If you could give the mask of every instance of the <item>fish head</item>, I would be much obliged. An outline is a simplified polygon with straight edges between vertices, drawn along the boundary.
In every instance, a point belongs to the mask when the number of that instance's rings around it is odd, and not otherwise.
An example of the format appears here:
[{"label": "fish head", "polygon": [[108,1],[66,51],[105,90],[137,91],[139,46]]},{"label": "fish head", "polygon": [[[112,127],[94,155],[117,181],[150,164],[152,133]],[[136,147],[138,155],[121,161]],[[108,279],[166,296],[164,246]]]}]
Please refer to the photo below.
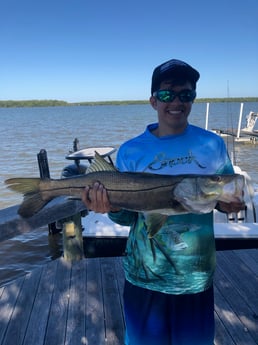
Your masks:
[{"label": "fish head", "polygon": [[176,200],[188,211],[194,213],[207,213],[212,211],[215,207],[218,201],[231,202],[238,202],[243,200],[244,176],[236,174],[232,174],[230,175],[199,175],[186,177],[178,183],[173,192]]},{"label": "fish head", "polygon": [[242,201],[243,199],[244,180],[244,176],[239,174],[230,174],[228,175],[214,175],[199,177],[199,181],[197,183],[202,193],[207,200],[216,199],[226,202],[235,202]]},{"label": "fish head", "polygon": [[196,176],[190,175],[184,177],[176,186],[173,191],[174,197],[188,212],[195,213],[206,213],[211,212],[214,208],[217,202],[218,197],[220,194],[220,188],[217,187],[216,179],[209,176]]},{"label": "fish head", "polygon": [[225,179],[223,175],[189,175],[184,178],[175,188],[174,192],[177,198],[181,197],[192,201],[203,200],[203,202],[210,200],[216,199],[221,194],[225,184],[231,182],[232,179],[229,174]]},{"label": "fish head", "polygon": [[243,175],[239,174],[234,174],[236,175],[232,175],[233,179],[224,184],[221,195],[219,199],[220,201],[229,202],[242,202],[244,197],[245,178]]}]

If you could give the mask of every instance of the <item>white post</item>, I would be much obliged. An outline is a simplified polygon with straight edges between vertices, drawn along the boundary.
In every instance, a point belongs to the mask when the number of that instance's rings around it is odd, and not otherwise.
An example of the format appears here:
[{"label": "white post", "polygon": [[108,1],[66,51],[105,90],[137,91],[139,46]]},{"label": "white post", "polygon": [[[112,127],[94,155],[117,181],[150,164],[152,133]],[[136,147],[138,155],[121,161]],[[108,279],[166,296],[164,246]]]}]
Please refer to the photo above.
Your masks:
[{"label": "white post", "polygon": [[237,139],[239,139],[240,135],[241,126],[243,111],[243,107],[244,103],[241,103],[240,108],[239,120],[238,124]]},{"label": "white post", "polygon": [[206,108],[206,118],[205,129],[208,130],[208,124],[209,110],[209,103],[207,103]]}]

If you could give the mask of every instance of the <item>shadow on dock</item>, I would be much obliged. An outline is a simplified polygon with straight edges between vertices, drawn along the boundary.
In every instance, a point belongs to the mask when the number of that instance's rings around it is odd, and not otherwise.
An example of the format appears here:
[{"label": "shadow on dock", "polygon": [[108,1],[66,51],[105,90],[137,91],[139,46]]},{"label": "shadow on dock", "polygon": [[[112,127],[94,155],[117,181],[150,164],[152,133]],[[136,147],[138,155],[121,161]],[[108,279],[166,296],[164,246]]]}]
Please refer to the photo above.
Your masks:
[{"label": "shadow on dock", "polygon": [[[94,345],[122,345],[125,325],[124,321],[122,296],[123,292],[124,276],[121,257],[109,257],[104,258],[87,258],[71,264],[62,259],[58,259],[34,270],[30,273],[0,288],[0,344],[5,345],[13,344],[14,338],[17,345],[65,345],[77,345],[81,344]],[[225,251],[217,253],[217,267],[214,284],[215,292],[216,345],[236,345],[243,344],[254,345],[258,343],[258,249],[253,249],[245,250]]]}]

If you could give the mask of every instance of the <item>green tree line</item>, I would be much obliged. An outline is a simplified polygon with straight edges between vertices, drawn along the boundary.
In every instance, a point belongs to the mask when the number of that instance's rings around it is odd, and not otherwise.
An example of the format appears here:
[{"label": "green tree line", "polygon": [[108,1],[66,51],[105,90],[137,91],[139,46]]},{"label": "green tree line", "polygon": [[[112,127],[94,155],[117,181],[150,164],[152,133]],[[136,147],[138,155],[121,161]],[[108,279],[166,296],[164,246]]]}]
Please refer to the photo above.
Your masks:
[{"label": "green tree line", "polygon": [[[8,108],[11,107],[42,107],[65,106],[80,106],[103,105],[119,105],[142,104],[147,104],[150,102],[147,100],[136,100],[114,101],[108,101],[86,102],[80,102],[70,103],[65,101],[59,100],[20,100],[22,101],[16,100],[2,100],[0,103],[0,107]],[[239,97],[237,98],[200,98],[195,100],[196,103],[219,102],[258,102],[258,97]]]}]

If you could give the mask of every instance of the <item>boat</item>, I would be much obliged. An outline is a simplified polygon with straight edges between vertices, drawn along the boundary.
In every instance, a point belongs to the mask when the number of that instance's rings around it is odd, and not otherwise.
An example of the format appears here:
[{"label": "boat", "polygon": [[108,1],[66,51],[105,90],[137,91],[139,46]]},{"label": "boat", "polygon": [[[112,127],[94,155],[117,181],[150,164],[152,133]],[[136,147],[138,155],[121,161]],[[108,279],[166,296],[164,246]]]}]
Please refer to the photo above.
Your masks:
[{"label": "boat", "polygon": [[222,137],[229,136],[233,137],[235,142],[241,143],[249,143],[254,144],[258,143],[258,130],[254,129],[258,116],[258,112],[250,111],[248,115],[246,117],[246,126],[243,128],[241,128],[243,109],[243,104],[241,104],[238,126],[238,128],[236,129],[213,129],[211,130]]}]

